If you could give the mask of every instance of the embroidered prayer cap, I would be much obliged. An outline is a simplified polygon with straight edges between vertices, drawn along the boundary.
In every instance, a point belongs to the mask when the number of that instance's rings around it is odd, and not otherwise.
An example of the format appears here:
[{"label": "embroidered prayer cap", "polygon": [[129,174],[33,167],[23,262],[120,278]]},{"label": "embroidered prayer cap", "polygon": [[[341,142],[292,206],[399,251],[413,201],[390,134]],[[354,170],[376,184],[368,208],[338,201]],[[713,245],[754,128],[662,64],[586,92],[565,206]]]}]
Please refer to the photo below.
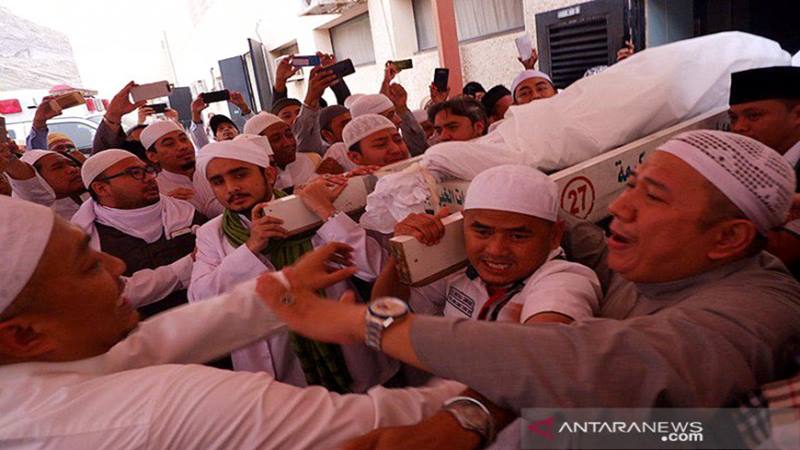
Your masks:
[{"label": "embroidered prayer cap", "polygon": [[20,158],[20,160],[29,164],[33,165],[37,162],[42,158],[46,156],[53,155],[57,155],[63,157],[60,153],[52,151],[46,150],[26,150]]},{"label": "embroidered prayer cap", "polygon": [[513,81],[511,91],[513,96],[515,97],[517,89],[521,83],[529,79],[536,78],[540,78],[544,79],[553,85],[552,79],[548,75],[543,72],[536,70],[524,70],[517,75]]},{"label": "embroidered prayer cap", "polygon": [[4,263],[0,265],[0,314],[4,311],[16,298],[29,281],[38,265],[50,237],[55,218],[54,212],[49,208],[26,201],[0,196],[0,229],[5,230],[0,235],[0,257]]},{"label": "embroidered prayer cap", "polygon": [[353,118],[343,129],[342,136],[346,149],[350,150],[352,146],[356,144],[366,137],[378,131],[386,129],[395,130],[398,128],[393,123],[385,117],[378,114],[368,114]]},{"label": "embroidered prayer cap", "polygon": [[800,99],[800,67],[784,66],[776,66],[772,67],[760,68],[737,72],[731,74],[731,86],[729,104],[734,105],[756,101],[775,99]]},{"label": "embroidered prayer cap", "polygon": [[320,130],[325,129],[330,130],[330,123],[337,117],[350,111],[346,107],[339,105],[331,105],[320,110],[319,117],[318,122],[319,120]]},{"label": "embroidered prayer cap", "polygon": [[344,102],[344,106],[349,109],[351,108],[353,103],[359,99],[365,96],[365,94],[352,94],[346,98]]},{"label": "embroidered prayer cap", "polygon": [[484,209],[513,212],[540,218],[553,222],[557,220],[559,207],[557,185],[551,178],[534,168],[522,165],[499,165],[486,170],[478,174],[471,182],[467,190],[464,202],[464,210],[479,209]]},{"label": "embroidered prayer cap", "polygon": [[88,189],[92,182],[107,169],[118,162],[130,158],[140,159],[136,155],[125,150],[117,149],[107,149],[91,156],[84,162],[81,168],[81,176],[84,186]]},{"label": "embroidered prayer cap", "polygon": [[265,151],[268,156],[274,155],[273,149],[272,149],[270,144],[268,138],[260,135],[246,134],[241,134],[236,136],[233,140],[236,141],[243,141],[252,143],[261,147]]},{"label": "embroidered prayer cap", "polygon": [[422,123],[426,121],[428,121],[428,115],[426,110],[424,109],[420,109],[412,112],[413,115],[416,121],[421,124]]},{"label": "embroidered prayer cap", "polygon": [[201,173],[202,179],[207,180],[206,172],[208,165],[213,159],[218,158],[233,159],[253,164],[263,168],[267,168],[271,165],[269,155],[262,145],[257,144],[255,140],[245,138],[239,140],[216,142],[208,143],[203,149],[197,161],[197,170]]},{"label": "embroidered prayer cap", "polygon": [[167,134],[174,131],[179,131],[184,132],[184,129],[177,123],[171,120],[158,120],[148,125],[140,134],[140,141],[145,149],[149,149],[161,138]]},{"label": "embroidered prayer cap", "polygon": [[696,130],[680,134],[660,146],[657,150],[669,153],[679,158],[696,170],[718,189],[754,223],[761,234],[765,235],[773,228],[783,223],[790,207],[795,186],[795,174],[791,165],[774,150],[751,138],[737,134],[713,130]]},{"label": "embroidered prayer cap", "polygon": [[261,112],[247,120],[244,127],[244,133],[249,134],[258,135],[270,126],[276,123],[281,123],[284,121],[274,114],[265,112]]},{"label": "embroidered prayer cap", "polygon": [[69,142],[73,146],[75,146],[74,141],[70,137],[63,133],[53,132],[48,133],[47,141],[48,149],[53,143],[61,141],[65,141]]},{"label": "embroidered prayer cap", "polygon": [[352,117],[355,118],[368,114],[381,114],[395,106],[389,98],[382,94],[371,94],[369,95],[365,95],[353,102],[350,107]]}]

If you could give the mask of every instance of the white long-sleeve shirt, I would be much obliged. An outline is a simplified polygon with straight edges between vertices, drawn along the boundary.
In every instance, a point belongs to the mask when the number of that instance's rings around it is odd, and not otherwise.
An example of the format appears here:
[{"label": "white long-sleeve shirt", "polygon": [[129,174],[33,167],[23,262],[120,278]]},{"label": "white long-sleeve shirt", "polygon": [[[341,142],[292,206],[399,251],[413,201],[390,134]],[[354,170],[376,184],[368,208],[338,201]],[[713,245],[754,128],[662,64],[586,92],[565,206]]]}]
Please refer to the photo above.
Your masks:
[{"label": "white long-sleeve shirt", "polygon": [[178,188],[188,188],[194,190],[194,195],[188,201],[194,205],[197,210],[208,218],[212,218],[221,214],[224,209],[215,196],[207,180],[202,180],[199,171],[195,171],[192,180],[184,175],[174,173],[164,170],[157,175],[157,181],[160,193],[166,195]]},{"label": "white long-sleeve shirt", "polygon": [[[189,302],[204,300],[228,291],[238,284],[275,269],[267,258],[253,253],[245,244],[235,249],[223,234],[220,216],[203,225],[196,232],[197,255],[188,292]],[[268,372],[278,380],[297,386],[306,386],[305,376],[299,361],[293,352],[288,332],[285,331],[231,352],[235,370]],[[366,236],[366,232],[344,213],[339,213],[327,221],[311,240],[315,247],[330,242],[343,242],[352,245],[354,262],[359,269],[356,276],[371,283],[378,276],[385,255],[377,242]],[[342,346],[343,356],[353,377],[353,392],[363,392],[371,386],[385,382],[397,371],[399,365],[381,354],[370,350],[361,344]],[[347,283],[340,283],[325,290],[329,298],[336,298],[347,289]]]},{"label": "white long-sleeve shirt", "polygon": [[139,328],[104,354],[92,358],[62,363],[25,363],[0,366],[0,448],[112,448],[116,449],[215,448],[289,449],[308,448],[330,448],[377,427],[412,424],[436,412],[444,400],[462,390],[464,386],[458,383],[439,381],[425,388],[391,390],[378,387],[363,395],[338,395],[319,387],[299,388],[280,383],[264,373],[233,372],[196,365],[283,327],[256,296],[253,281],[231,293],[208,301],[176,308],[142,323]]}]

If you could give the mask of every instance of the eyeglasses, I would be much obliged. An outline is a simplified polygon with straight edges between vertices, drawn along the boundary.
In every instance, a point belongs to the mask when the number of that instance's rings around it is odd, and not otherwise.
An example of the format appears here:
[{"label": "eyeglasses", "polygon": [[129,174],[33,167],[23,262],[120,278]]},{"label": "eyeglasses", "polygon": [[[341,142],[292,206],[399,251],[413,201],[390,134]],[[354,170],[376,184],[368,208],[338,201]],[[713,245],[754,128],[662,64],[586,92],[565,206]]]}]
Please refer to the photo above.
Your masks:
[{"label": "eyeglasses", "polygon": [[147,175],[151,175],[155,176],[159,170],[153,166],[147,166],[145,167],[132,167],[128,168],[117,174],[104,177],[99,180],[102,181],[107,181],[118,177],[125,176],[129,176],[135,180],[139,181],[143,181]]}]

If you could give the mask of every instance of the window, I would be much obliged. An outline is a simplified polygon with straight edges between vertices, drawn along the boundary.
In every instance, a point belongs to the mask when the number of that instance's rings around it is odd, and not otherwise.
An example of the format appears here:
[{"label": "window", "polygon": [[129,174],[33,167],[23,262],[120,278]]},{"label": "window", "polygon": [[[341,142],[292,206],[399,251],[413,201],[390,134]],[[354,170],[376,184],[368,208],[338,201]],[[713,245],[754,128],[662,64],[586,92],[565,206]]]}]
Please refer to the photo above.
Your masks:
[{"label": "window", "polygon": [[48,128],[53,132],[57,132],[65,134],[71,138],[79,150],[92,149],[93,141],[96,130],[80,122],[58,122],[56,123],[48,123]]},{"label": "window", "polygon": [[[524,26],[523,0],[454,0],[459,42],[525,27]],[[413,0],[413,6],[419,50],[423,50],[433,48],[437,46],[432,0]]]},{"label": "window", "polygon": [[338,61],[350,58],[354,65],[358,65],[371,64],[375,62],[375,57],[369,15],[365,13],[350,20],[331,28],[330,33],[334,54]]}]

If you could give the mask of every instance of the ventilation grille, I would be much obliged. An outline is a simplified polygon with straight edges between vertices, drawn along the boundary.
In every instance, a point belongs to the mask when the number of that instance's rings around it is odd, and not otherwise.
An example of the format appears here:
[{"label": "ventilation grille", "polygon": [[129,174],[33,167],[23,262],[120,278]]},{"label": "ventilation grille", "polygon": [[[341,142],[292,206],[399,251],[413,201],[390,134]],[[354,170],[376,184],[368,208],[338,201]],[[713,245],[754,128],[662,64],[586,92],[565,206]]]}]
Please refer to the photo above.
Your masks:
[{"label": "ventilation grille", "polygon": [[596,66],[609,64],[608,24],[606,16],[596,16],[577,19],[550,25],[548,31],[550,47],[551,76],[557,88],[564,88],[582,77],[586,70]]}]

